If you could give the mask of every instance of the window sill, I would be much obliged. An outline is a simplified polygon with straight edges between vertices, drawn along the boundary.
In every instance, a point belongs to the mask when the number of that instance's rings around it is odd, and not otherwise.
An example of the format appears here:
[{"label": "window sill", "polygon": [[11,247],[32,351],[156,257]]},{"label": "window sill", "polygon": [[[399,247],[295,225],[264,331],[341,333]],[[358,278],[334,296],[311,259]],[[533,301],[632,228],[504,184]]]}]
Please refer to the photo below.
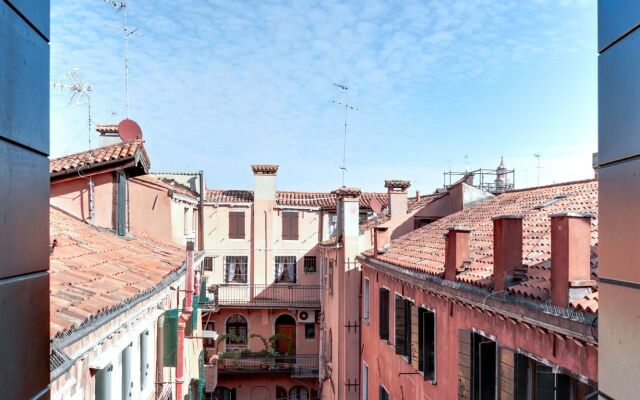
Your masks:
[{"label": "window sill", "polygon": [[367,325],[370,325],[370,321],[371,320],[367,319],[362,318],[362,322]]}]

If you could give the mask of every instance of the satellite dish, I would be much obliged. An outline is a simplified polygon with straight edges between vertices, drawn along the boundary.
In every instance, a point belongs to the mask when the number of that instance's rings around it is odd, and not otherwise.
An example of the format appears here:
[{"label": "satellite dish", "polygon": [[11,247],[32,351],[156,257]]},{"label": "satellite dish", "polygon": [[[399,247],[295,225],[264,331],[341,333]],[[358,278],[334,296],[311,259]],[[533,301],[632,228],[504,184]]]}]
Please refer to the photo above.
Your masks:
[{"label": "satellite dish", "polygon": [[120,137],[123,141],[127,141],[134,140],[142,138],[142,131],[140,127],[136,122],[128,118],[121,121],[118,125],[118,132]]}]

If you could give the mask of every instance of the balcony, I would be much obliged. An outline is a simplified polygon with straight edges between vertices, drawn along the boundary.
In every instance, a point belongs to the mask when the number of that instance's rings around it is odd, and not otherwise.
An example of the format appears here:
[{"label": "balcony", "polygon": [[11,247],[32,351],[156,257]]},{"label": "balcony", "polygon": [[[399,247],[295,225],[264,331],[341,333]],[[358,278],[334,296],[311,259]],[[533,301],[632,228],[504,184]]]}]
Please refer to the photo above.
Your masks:
[{"label": "balcony", "polygon": [[321,285],[277,284],[220,284],[209,287],[208,291],[212,296],[212,300],[203,307],[207,309],[217,310],[221,307],[277,308],[301,308],[320,309]]},{"label": "balcony", "polygon": [[239,353],[228,358],[221,358],[218,362],[217,367],[219,376],[223,376],[245,374],[252,374],[287,375],[296,378],[318,378],[319,374],[319,360],[318,355],[308,355],[279,356],[269,355],[264,356],[258,355],[242,355]]}]

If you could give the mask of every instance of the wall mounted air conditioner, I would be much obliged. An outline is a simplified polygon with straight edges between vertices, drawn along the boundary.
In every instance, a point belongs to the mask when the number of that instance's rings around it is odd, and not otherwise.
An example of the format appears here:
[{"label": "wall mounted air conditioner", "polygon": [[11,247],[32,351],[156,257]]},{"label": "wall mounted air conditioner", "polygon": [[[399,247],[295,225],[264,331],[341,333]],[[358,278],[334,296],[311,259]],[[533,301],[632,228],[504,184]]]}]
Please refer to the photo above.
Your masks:
[{"label": "wall mounted air conditioner", "polygon": [[298,314],[298,322],[303,323],[311,323],[315,322],[315,311],[299,311]]}]

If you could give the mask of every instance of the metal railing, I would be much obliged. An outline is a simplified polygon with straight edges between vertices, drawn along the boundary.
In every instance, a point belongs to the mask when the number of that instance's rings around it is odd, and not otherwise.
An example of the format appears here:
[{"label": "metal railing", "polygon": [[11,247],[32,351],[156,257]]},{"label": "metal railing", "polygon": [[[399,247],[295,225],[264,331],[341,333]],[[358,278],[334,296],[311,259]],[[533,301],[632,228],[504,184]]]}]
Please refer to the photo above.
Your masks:
[{"label": "metal railing", "polygon": [[295,378],[317,378],[319,375],[319,356],[306,354],[304,355],[282,356],[266,355],[268,356],[254,355],[239,355],[227,358],[221,358],[218,362],[217,366],[219,375],[248,374],[278,374],[289,375]]},{"label": "metal railing", "polygon": [[320,308],[321,285],[277,284],[220,284],[211,286],[208,290],[211,301],[205,308],[211,308],[216,309],[220,307],[263,307],[267,308],[284,307],[309,308]]}]

